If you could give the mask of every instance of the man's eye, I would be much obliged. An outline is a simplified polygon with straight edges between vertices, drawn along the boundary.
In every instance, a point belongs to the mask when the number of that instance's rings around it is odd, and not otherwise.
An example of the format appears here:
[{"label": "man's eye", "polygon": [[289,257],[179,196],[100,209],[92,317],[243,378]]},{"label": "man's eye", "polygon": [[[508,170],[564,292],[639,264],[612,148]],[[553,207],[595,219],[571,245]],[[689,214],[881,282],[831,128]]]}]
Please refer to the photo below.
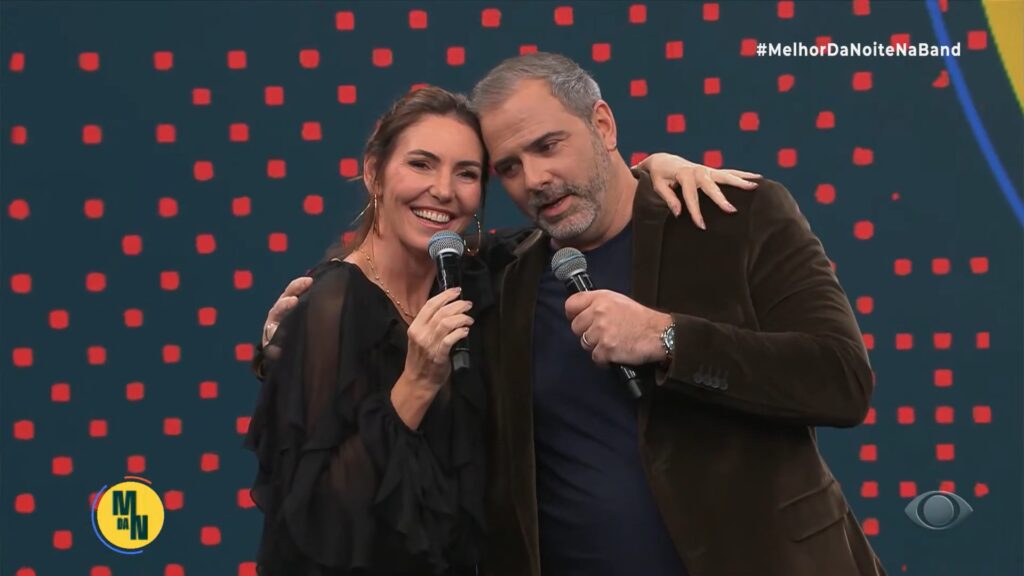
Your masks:
[{"label": "man's eye", "polygon": [[429,167],[427,163],[423,161],[411,161],[410,160],[409,165],[420,169],[425,169]]}]

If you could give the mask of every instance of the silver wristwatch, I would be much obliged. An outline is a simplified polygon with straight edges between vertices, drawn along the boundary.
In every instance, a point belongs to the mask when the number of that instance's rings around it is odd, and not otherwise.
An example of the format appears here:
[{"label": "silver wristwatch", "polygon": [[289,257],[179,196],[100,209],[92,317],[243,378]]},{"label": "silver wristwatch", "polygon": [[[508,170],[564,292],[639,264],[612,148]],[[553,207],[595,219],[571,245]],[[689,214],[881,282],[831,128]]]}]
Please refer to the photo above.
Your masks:
[{"label": "silver wristwatch", "polygon": [[673,322],[661,333],[660,338],[661,342],[666,354],[666,356],[670,361],[673,357],[675,348],[675,323]]}]

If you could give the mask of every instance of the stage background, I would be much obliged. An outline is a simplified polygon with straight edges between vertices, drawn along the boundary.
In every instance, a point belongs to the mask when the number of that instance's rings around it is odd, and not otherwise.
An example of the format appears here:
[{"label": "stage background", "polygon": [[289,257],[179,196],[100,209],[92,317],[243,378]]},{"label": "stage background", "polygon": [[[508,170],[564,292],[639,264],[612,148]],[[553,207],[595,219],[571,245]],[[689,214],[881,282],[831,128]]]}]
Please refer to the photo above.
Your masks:
[{"label": "stage background", "polygon": [[[820,430],[821,448],[890,574],[1013,575],[1022,572],[1022,218],[1022,113],[1010,77],[1021,83],[1020,3],[980,2],[856,2],[550,3],[3,2],[2,11],[2,344],[2,564],[3,575],[250,575],[262,517],[247,496],[256,461],[240,444],[259,386],[247,369],[264,315],[287,282],[307,270],[361,209],[366,195],[352,177],[375,119],[393,99],[421,82],[463,91],[503,58],[536,48],[570,55],[595,75],[616,115],[627,160],[665,149],[708,164],[759,171],[789,187],[833,259],[869,346],[878,384],[868,421],[853,430]],[[150,479],[169,508],[163,533],[141,556],[121,556],[101,546],[90,526],[91,494],[129,473]],[[755,42],[934,42],[946,36],[963,47],[960,58],[770,58],[753,56]],[[914,495],[942,487],[960,493],[975,513],[950,531],[932,532],[912,524],[902,510]],[[495,183],[486,214],[488,228],[523,224],[522,218]]]}]

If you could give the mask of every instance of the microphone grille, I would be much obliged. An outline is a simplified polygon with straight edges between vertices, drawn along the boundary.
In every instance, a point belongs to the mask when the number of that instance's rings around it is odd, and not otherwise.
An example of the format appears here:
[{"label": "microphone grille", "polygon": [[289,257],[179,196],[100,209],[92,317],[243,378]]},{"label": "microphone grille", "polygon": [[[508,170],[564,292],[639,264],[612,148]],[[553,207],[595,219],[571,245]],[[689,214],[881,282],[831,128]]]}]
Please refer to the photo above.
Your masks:
[{"label": "microphone grille", "polygon": [[451,231],[441,231],[434,234],[429,241],[428,246],[428,251],[432,259],[436,259],[442,252],[455,252],[458,256],[462,256],[464,251],[465,245],[461,236]]},{"label": "microphone grille", "polygon": [[563,282],[574,275],[587,270],[587,262],[585,256],[576,248],[567,247],[557,251],[552,258],[551,267],[556,277]]}]

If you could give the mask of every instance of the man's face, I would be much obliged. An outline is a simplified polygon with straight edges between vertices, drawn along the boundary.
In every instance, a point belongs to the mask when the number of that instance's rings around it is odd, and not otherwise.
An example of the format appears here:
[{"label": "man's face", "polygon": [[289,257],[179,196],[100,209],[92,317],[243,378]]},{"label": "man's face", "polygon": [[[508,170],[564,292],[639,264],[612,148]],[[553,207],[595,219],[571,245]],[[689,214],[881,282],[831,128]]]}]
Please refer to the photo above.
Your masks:
[{"label": "man's face", "polygon": [[481,122],[485,143],[494,161],[495,170],[512,199],[526,215],[553,238],[562,243],[570,242],[588,230],[602,211],[609,175],[609,155],[596,129],[568,110],[551,93],[547,82],[543,80],[526,80],[520,82],[512,95],[499,106],[481,113]]}]

